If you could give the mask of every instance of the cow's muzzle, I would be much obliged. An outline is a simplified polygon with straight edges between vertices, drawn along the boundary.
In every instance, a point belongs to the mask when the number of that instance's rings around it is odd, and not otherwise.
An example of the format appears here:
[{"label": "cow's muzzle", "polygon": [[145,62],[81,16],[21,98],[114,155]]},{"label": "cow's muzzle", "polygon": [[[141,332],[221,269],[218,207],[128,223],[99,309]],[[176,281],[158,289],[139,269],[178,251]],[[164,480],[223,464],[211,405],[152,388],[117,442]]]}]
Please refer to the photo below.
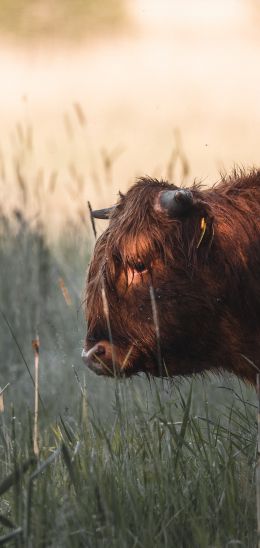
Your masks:
[{"label": "cow's muzzle", "polygon": [[96,345],[87,351],[84,348],[82,351],[82,358],[84,362],[89,368],[90,369],[96,373],[96,374],[101,375],[105,374],[104,369],[104,365],[102,360],[101,357],[105,355],[105,347],[100,344],[96,344]]},{"label": "cow's muzzle", "polygon": [[89,350],[83,349],[82,354],[82,358],[85,364],[94,372],[99,375],[113,376],[117,376],[120,372],[120,368],[115,358],[113,346],[109,342],[104,340],[97,343],[92,347]]}]

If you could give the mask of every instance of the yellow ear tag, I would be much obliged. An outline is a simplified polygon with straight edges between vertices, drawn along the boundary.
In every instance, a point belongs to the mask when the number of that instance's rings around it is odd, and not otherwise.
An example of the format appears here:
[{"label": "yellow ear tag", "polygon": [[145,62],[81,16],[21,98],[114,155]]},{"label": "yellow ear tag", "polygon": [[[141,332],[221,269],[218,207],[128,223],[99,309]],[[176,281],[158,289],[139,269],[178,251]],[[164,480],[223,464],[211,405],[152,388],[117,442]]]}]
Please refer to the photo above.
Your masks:
[{"label": "yellow ear tag", "polygon": [[207,225],[204,216],[202,219],[201,217],[201,222],[200,226],[201,230],[201,233],[199,241],[197,245],[197,249],[198,249],[200,245],[205,234]]}]

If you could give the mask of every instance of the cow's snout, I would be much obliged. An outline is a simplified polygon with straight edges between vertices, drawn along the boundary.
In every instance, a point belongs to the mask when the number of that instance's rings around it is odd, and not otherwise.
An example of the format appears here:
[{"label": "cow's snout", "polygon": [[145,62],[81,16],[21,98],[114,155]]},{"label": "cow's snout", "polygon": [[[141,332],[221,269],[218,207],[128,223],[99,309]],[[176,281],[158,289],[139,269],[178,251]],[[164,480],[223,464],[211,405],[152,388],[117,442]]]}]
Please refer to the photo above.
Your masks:
[{"label": "cow's snout", "polygon": [[82,352],[82,357],[85,364],[93,371],[99,375],[103,375],[114,374],[114,366],[113,368],[114,359],[112,346],[110,342],[105,340],[102,340],[87,350],[84,348]]}]

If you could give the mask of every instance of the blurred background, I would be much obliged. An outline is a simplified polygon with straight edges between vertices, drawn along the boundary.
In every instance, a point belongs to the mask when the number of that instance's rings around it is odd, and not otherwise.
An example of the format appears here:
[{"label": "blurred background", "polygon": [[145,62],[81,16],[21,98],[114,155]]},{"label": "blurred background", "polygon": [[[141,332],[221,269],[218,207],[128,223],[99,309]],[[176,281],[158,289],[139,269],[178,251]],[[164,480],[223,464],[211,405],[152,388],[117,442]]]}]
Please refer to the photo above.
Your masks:
[{"label": "blurred background", "polygon": [[1,91],[0,114],[1,179],[7,183],[1,186],[1,202],[12,207],[17,198],[15,190],[17,170],[28,182],[31,196],[27,200],[27,208],[38,209],[53,227],[53,222],[59,225],[66,217],[85,216],[86,199],[91,199],[95,207],[112,202],[119,189],[124,190],[140,175],[163,176],[188,185],[195,177],[210,185],[218,179],[219,171],[230,170],[235,163],[246,167],[259,164],[260,118],[260,77],[259,66],[260,44],[260,9],[258,0],[220,0],[214,3],[203,0],[54,0],[2,0],[0,8],[0,41]]},{"label": "blurred background", "polygon": [[[230,171],[235,164],[246,167],[259,166],[260,118],[260,3],[256,0],[131,0],[0,0],[0,58],[1,74],[0,97],[0,244],[1,278],[0,289],[1,309],[0,340],[3,358],[0,364],[0,385],[12,384],[7,393],[18,402],[17,387],[22,404],[32,398],[32,386],[24,360],[33,368],[31,341],[37,331],[40,335],[42,360],[41,381],[45,397],[59,410],[72,396],[72,387],[78,395],[72,364],[87,377],[93,398],[104,403],[103,390],[107,395],[111,381],[97,379],[82,366],[80,356],[85,330],[83,313],[85,271],[94,242],[88,216],[87,199],[96,207],[104,207],[113,203],[119,190],[124,191],[141,175],[166,177],[178,184],[189,184],[196,178],[208,186],[218,180],[220,171]],[[97,230],[102,231],[105,225],[100,220]],[[59,399],[54,397],[58,389]]]}]

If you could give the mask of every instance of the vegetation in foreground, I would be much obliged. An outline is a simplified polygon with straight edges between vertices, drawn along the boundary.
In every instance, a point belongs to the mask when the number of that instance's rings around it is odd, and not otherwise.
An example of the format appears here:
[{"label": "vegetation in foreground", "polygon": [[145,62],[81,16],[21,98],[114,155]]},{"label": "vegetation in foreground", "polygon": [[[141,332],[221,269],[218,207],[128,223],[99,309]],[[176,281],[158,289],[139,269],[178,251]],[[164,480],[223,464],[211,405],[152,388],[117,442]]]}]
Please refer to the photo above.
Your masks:
[{"label": "vegetation in foreground", "polygon": [[[15,546],[76,546],[148,547],[153,546],[207,547],[240,546],[253,547],[256,543],[255,469],[256,465],[256,410],[253,392],[235,380],[210,378],[178,383],[149,382],[142,378],[120,382],[97,378],[85,370],[79,356],[85,329],[81,311],[81,291],[84,284],[84,272],[88,256],[89,242],[71,225],[58,244],[47,244],[43,227],[25,220],[21,211],[16,210],[10,218],[2,216],[0,252],[1,268],[0,294],[1,298],[0,337],[1,344],[0,383],[4,391],[0,421],[0,543],[10,542]],[[33,353],[31,342],[37,332],[40,337],[40,392],[39,455],[36,459],[33,438]]]},{"label": "vegetation in foreground", "polygon": [[83,389],[80,417],[61,418],[57,423],[42,429],[40,458],[37,463],[32,450],[32,419],[29,413],[27,426],[15,416],[6,416],[1,425],[1,477],[5,478],[0,485],[2,534],[15,534],[17,546],[109,546],[122,547],[143,546],[220,547],[233,545],[254,547],[256,542],[254,469],[255,461],[255,427],[254,414],[246,403],[241,406],[234,404],[221,415],[227,420],[225,425],[218,419],[212,422],[207,415],[207,404],[201,417],[193,416],[191,403],[192,388],[185,401],[181,395],[174,402],[163,403],[157,390],[157,402],[152,410],[148,401],[140,403],[139,397],[133,397],[131,414],[129,411],[129,387],[124,383],[116,386],[112,421],[107,422],[99,420],[92,413],[87,417],[87,403]]}]

